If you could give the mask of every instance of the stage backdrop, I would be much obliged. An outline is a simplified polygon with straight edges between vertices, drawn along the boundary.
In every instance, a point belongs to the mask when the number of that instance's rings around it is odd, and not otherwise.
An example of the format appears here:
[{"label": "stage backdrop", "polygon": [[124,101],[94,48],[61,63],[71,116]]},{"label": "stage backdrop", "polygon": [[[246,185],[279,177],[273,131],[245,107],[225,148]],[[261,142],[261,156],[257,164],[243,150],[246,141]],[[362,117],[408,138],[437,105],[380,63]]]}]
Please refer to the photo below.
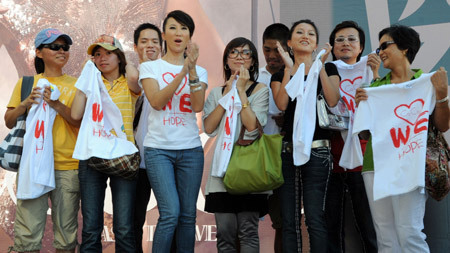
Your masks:
[{"label": "stage backdrop", "polygon": [[[293,22],[300,19],[309,18],[316,22],[320,31],[320,46],[323,47],[334,25],[344,20],[352,19],[358,22],[367,33],[365,55],[378,47],[378,31],[391,24],[396,23],[412,26],[420,33],[423,44],[412,67],[419,67],[426,71],[436,70],[439,65],[450,69],[449,47],[450,43],[450,0],[425,1],[421,0],[375,1],[347,0],[258,0],[131,0],[127,1],[111,0],[107,1],[101,0],[92,1],[84,0],[64,1],[0,0],[0,91],[0,115],[4,115],[13,88],[19,77],[34,74],[34,37],[42,28],[55,27],[70,35],[74,41],[71,51],[71,58],[65,69],[66,73],[76,76],[80,73],[82,63],[86,57],[86,49],[97,36],[104,33],[116,36],[122,43],[130,61],[137,65],[137,58],[133,50],[132,34],[135,27],[144,22],[149,22],[159,25],[167,12],[176,9],[181,9],[192,15],[196,24],[196,29],[193,40],[200,45],[200,55],[199,64],[208,70],[210,88],[223,84],[221,58],[225,44],[235,37],[242,36],[253,40],[259,50],[262,45],[262,33],[265,27],[274,22],[281,22],[290,27]],[[204,188],[212,156],[212,140],[201,134],[205,152],[205,170],[197,207],[196,252],[214,252],[216,232],[213,215],[203,212],[204,200]],[[12,245],[15,208],[15,174],[0,170],[0,252],[6,252],[8,246]],[[431,202],[432,213],[442,219],[437,222],[430,218],[425,218],[441,229],[437,232],[431,229],[427,230],[431,235],[435,233],[436,252],[450,252],[449,239],[449,205],[448,196],[446,202],[438,204]],[[105,201],[105,227],[103,235],[104,252],[114,252],[114,236],[111,229],[112,206],[110,193],[108,189]],[[155,200],[153,195],[148,206],[147,219],[144,229],[144,250],[150,249],[158,214]],[[261,252],[273,252],[273,234],[270,219],[267,215],[260,226]],[[53,239],[51,220],[49,215],[42,252],[53,252],[51,245]],[[0,138],[5,137],[9,130],[1,123],[0,128]],[[264,65],[264,58],[260,50],[260,66]]]}]

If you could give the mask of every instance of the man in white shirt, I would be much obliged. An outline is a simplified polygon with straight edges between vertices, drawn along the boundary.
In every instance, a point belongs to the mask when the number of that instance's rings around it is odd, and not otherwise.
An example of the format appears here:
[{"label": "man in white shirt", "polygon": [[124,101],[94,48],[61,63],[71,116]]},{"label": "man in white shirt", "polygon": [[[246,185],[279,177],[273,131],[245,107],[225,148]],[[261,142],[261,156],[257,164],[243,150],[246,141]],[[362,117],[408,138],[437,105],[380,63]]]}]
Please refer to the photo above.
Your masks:
[{"label": "man in white shirt", "polygon": [[[344,141],[341,136],[341,132],[335,131],[331,141],[331,150],[333,157],[334,168],[330,176],[327,191],[327,195],[325,212],[327,222],[329,242],[328,245],[328,252],[345,252],[344,236],[345,216],[345,204],[347,192],[351,198],[352,212],[362,243],[364,252],[377,252],[377,246],[376,235],[361,173],[361,166],[347,170],[339,166],[339,161],[343,153]],[[343,21],[334,28],[329,37],[329,43],[333,46],[332,55],[334,61],[340,60],[341,62],[335,63],[341,76],[340,92],[342,97],[348,95],[355,96],[347,92],[355,88],[347,88],[349,83],[345,83],[347,80],[352,79],[351,84],[356,86],[358,78],[365,81],[368,77],[364,77],[365,73],[357,73],[361,72],[360,68],[355,68],[359,61],[363,62],[361,56],[364,50],[365,40],[365,34],[361,27],[354,21]],[[378,71],[380,64],[380,58],[375,54],[369,54],[367,57],[367,65],[372,70],[369,76],[373,73],[373,79],[379,79]],[[347,107],[352,111],[353,101],[347,99]],[[367,141],[360,139],[362,150],[364,150]],[[339,67],[342,62],[349,67],[344,71]],[[347,74],[358,77],[354,79]]]},{"label": "man in white shirt", "polygon": [[[281,44],[283,48],[287,51],[287,41],[290,35],[288,27],[280,23],[274,23],[266,28],[263,34],[263,51],[266,62],[266,66],[260,68],[259,71],[258,81],[267,85],[269,89],[269,111],[266,125],[263,130],[267,134],[276,134],[280,132],[281,121],[283,117],[281,115],[282,112],[278,109],[274,101],[272,92],[270,88],[270,83],[272,75],[280,71],[284,68],[284,63],[277,49],[277,41]],[[269,212],[272,222],[272,227],[276,230],[274,248],[275,253],[282,252],[282,246],[281,239],[282,234],[281,225],[282,227],[279,199],[279,192],[275,189],[273,193],[269,198]]]},{"label": "man in white shirt", "polygon": [[[135,132],[135,137],[141,156],[141,160],[136,191],[135,211],[134,220],[134,227],[136,243],[136,252],[141,253],[143,252],[142,245],[143,226],[146,220],[147,206],[150,199],[151,190],[151,186],[148,179],[145,167],[143,147],[144,138],[147,131],[147,120],[149,108],[149,103],[144,94],[142,94],[136,104],[136,113],[133,125]],[[160,29],[155,25],[148,23],[144,23],[139,25],[134,32],[134,50],[138,55],[140,64],[147,61],[152,61],[158,59],[162,46],[162,38]],[[135,72],[132,75],[127,68],[127,74],[135,76],[137,80],[140,74]]]}]

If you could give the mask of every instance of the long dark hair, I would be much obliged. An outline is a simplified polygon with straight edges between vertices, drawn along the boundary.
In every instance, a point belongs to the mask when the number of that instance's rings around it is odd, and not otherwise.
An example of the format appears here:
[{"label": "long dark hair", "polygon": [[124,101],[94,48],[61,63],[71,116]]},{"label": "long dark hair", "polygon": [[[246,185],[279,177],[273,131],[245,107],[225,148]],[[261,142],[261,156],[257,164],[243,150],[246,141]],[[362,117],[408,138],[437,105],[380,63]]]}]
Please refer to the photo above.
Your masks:
[{"label": "long dark hair", "polygon": [[[40,74],[44,72],[45,70],[45,64],[42,58],[35,56],[34,60],[34,64],[35,68],[37,74]],[[43,48],[43,44],[41,44],[37,49],[37,50],[41,51]]]},{"label": "long dark hair", "polygon": [[258,77],[259,72],[259,65],[258,56],[256,48],[253,43],[249,40],[245,38],[241,37],[237,37],[229,42],[225,48],[223,56],[223,61],[224,77],[226,82],[231,76],[231,71],[227,63],[228,56],[231,50],[237,47],[248,45],[252,53],[251,54],[251,59],[253,60],[253,64],[250,68],[249,70],[250,78],[251,81],[256,81]]}]

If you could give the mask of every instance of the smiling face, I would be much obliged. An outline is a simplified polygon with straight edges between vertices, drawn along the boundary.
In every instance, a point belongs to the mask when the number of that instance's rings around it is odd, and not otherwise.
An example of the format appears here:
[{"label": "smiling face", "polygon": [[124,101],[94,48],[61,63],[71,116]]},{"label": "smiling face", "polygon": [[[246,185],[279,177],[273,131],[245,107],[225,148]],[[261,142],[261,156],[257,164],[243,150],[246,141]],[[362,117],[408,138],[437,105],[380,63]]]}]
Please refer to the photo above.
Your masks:
[{"label": "smiling face", "polygon": [[[337,59],[339,59],[349,64],[353,64],[357,62],[357,57],[362,51],[360,44],[358,31],[354,28],[344,28],[336,32],[334,45],[333,48],[333,52]],[[344,42],[335,42],[340,39],[344,39]],[[352,40],[352,38],[356,38],[357,40],[350,42],[349,39]]]},{"label": "smiling face", "polygon": [[97,67],[104,76],[111,75],[119,77],[119,65],[120,61],[117,55],[112,51],[107,50],[100,46],[95,50],[94,55],[94,62]]},{"label": "smiling face", "polygon": [[[42,59],[44,62],[46,66],[53,66],[61,68],[68,62],[70,54],[69,51],[64,51],[61,47],[58,51],[54,51],[49,48],[45,47],[41,48],[43,49],[36,49],[36,56]],[[62,38],[58,38],[58,39],[51,43],[52,44],[67,45],[66,41]]]},{"label": "smiling face", "polygon": [[145,29],[140,32],[139,38],[137,43],[134,47],[135,50],[138,54],[140,62],[143,62],[147,60],[152,60],[152,61],[157,59],[161,51],[161,46],[159,38],[157,31],[156,31],[152,29]]},{"label": "smiling face", "polygon": [[[242,65],[247,69],[250,69],[253,63],[253,62],[252,56],[251,58],[252,53],[248,44],[243,46],[237,47],[230,50],[228,54],[227,60],[227,64],[229,67],[231,71],[231,73],[236,73],[234,72],[239,71]],[[248,58],[244,55],[248,55],[248,53],[250,57],[247,59],[244,58]],[[230,58],[230,56],[234,56],[235,55],[237,56],[234,58]]]},{"label": "smiling face", "polygon": [[317,47],[317,35],[316,31],[312,25],[305,23],[301,23],[296,26],[292,32],[290,41],[289,39],[288,42],[288,46],[291,47],[294,52],[308,52],[312,53]]},{"label": "smiling face", "polygon": [[189,30],[187,26],[180,23],[173,18],[169,18],[166,23],[163,34],[162,35],[167,44],[167,52],[171,51],[177,53],[184,52],[187,45],[190,40],[190,34]]},{"label": "smiling face", "polygon": [[[406,63],[409,64],[409,62],[405,54],[407,50],[400,50],[395,43],[388,45],[385,49],[381,50],[380,49],[379,55],[383,63],[384,68],[391,69],[392,69],[396,66],[398,66],[402,65]],[[378,43],[381,45],[385,42],[388,42],[393,41],[393,38],[387,34],[384,34]]]}]

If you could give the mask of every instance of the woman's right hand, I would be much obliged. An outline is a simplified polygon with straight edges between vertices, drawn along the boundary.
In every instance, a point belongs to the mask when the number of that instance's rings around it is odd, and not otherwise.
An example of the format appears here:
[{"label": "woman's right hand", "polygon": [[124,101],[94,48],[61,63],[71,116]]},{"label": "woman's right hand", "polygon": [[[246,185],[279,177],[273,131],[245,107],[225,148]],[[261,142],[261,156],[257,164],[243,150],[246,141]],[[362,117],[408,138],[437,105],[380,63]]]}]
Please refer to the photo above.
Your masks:
[{"label": "woman's right hand", "polygon": [[29,96],[23,101],[20,104],[20,105],[26,107],[24,108],[28,108],[33,104],[38,104],[37,98],[41,98],[42,96],[41,91],[40,93],[41,88],[37,87],[34,87],[31,92]]},{"label": "woman's right hand", "polygon": [[279,42],[278,40],[277,43],[277,48],[280,55],[284,63],[286,69],[292,69],[293,65],[294,65],[293,61],[288,52],[285,51]]},{"label": "woman's right hand", "polygon": [[239,72],[239,77],[236,84],[236,87],[239,92],[245,92],[246,88],[246,85],[250,78],[250,75],[248,69],[245,68],[244,65],[241,65]]},{"label": "woman's right hand", "polygon": [[223,94],[224,95],[228,93],[232,88],[233,81],[236,79],[236,75],[238,74],[238,71],[237,71],[233,73],[232,74],[229,79],[225,82],[225,88]]},{"label": "woman's right hand", "polygon": [[358,88],[356,89],[355,100],[356,106],[358,107],[360,101],[368,100],[366,99],[368,98],[366,90],[363,88]]}]

